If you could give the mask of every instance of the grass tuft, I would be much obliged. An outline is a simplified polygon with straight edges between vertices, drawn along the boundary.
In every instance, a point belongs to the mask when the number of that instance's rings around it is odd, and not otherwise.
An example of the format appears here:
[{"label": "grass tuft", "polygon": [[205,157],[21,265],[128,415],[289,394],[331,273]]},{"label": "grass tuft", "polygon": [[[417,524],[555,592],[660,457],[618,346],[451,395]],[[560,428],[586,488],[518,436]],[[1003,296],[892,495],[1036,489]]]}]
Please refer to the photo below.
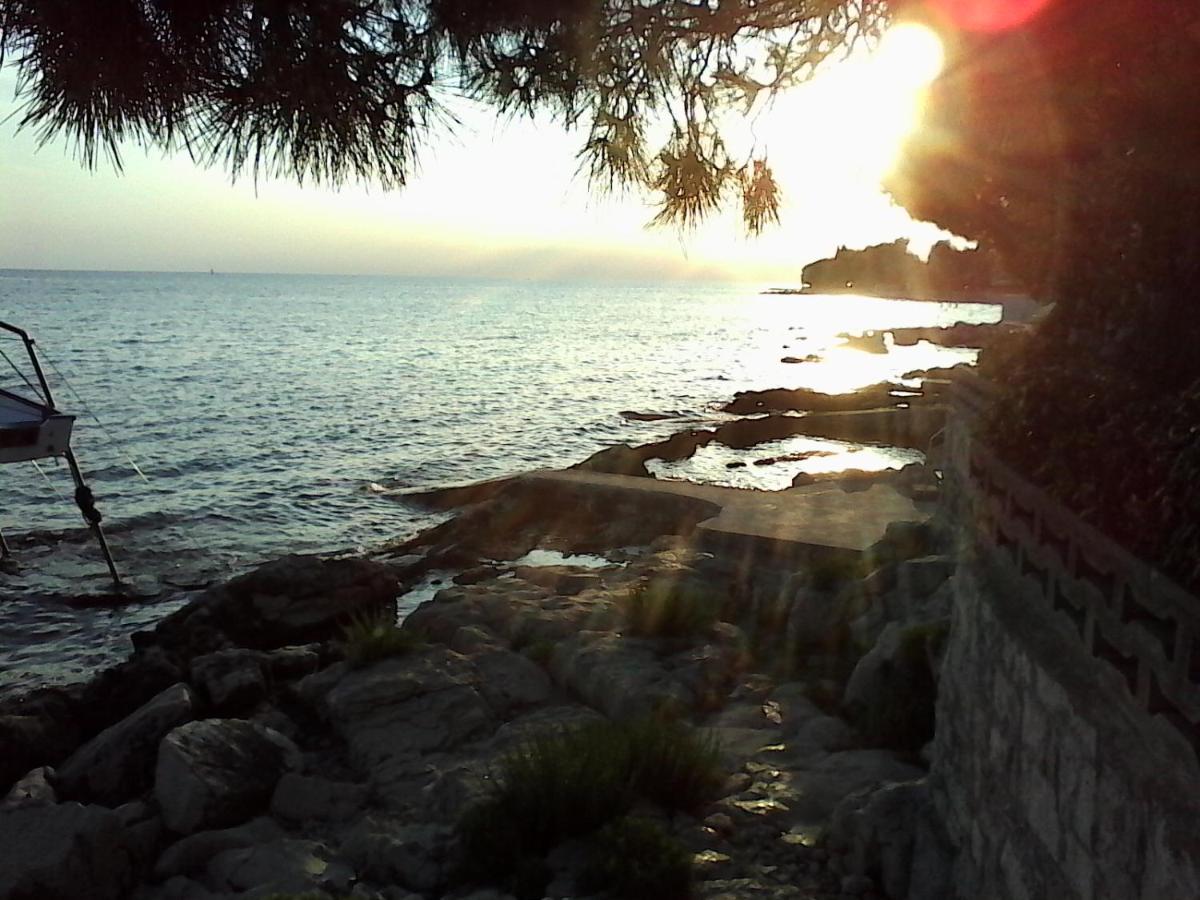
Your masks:
[{"label": "grass tuft", "polygon": [[684,900],[689,896],[692,879],[692,854],[657,821],[630,816],[617,820],[601,828],[594,837],[584,878],[590,890],[603,890],[624,900]]},{"label": "grass tuft", "polygon": [[623,602],[624,629],[627,634],[638,637],[665,638],[691,637],[707,633],[719,619],[722,602],[717,594],[694,585],[663,582],[641,583],[631,589]]},{"label": "grass tuft", "polygon": [[683,723],[645,719],[630,723],[602,722],[533,738],[502,759],[495,788],[486,799],[467,811],[460,824],[467,878],[486,880],[513,876],[519,868],[527,872],[531,863],[564,839],[588,834],[625,814],[640,799],[650,800],[669,810],[696,811],[715,796],[722,782],[717,744]]},{"label": "grass tuft", "polygon": [[342,630],[342,637],[337,643],[339,650],[352,668],[358,668],[382,659],[406,654],[423,645],[424,641],[420,634],[402,628],[396,624],[393,612],[387,607],[370,612],[354,614]]}]

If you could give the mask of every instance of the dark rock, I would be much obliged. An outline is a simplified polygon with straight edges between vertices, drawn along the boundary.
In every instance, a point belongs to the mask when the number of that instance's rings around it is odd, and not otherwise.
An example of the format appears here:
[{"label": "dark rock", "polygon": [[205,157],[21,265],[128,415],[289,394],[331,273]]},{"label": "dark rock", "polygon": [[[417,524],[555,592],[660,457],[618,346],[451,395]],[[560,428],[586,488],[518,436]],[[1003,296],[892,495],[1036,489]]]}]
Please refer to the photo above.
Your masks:
[{"label": "dark rock", "polygon": [[284,821],[301,822],[312,820],[347,820],[361,812],[368,799],[369,790],[366,785],[335,781],[288,772],[283,775],[276,786],[271,802],[271,813]]},{"label": "dark rock", "polygon": [[267,728],[243,720],[212,719],[188,723],[171,731],[160,744],[155,775],[155,795],[168,828],[178,834],[189,834],[199,830],[236,825],[262,810],[284,771],[298,764],[299,752],[290,740]]},{"label": "dark rock", "polygon": [[[889,383],[880,383],[842,394],[831,394],[803,389],[775,389],[739,392],[734,395],[734,399],[722,408],[724,412],[739,415],[752,415],[757,413],[798,411],[809,412],[827,412],[876,409],[895,405],[900,399],[892,393],[896,386]],[[810,362],[820,358],[813,355],[801,359],[786,357],[783,362]]]},{"label": "dark rock", "polygon": [[383,563],[354,558],[326,559],[315,556],[292,555],[275,560],[208,592],[164,620],[151,632],[142,633],[141,642],[158,642],[187,660],[197,655],[193,637],[198,629],[214,627],[240,646],[266,650],[293,644],[324,640],[336,635],[338,626],[354,615],[393,606],[400,586],[394,569]]},{"label": "dark rock", "polygon": [[479,673],[467,658],[446,649],[436,647],[404,657],[388,659],[365,668],[348,672],[323,694],[321,705],[328,719],[349,744],[353,760],[366,771],[380,763],[403,756],[439,750],[448,750],[495,727],[492,712],[479,691]]},{"label": "dark rock", "polygon": [[0,813],[0,897],[43,900],[77,900],[82,896],[95,900],[117,900],[126,896],[133,877],[133,862],[119,817],[113,811],[96,806],[65,803],[52,806],[29,807]]},{"label": "dark rock", "polygon": [[34,806],[54,805],[57,801],[57,796],[52,784],[54,777],[54,770],[49,767],[40,767],[32,770],[16,782],[0,804],[0,812]]},{"label": "dark rock", "polygon": [[256,896],[312,896],[314,891],[331,891],[343,897],[354,881],[354,873],[346,865],[333,862],[330,849],[317,841],[288,838],[281,838],[262,845],[224,850],[215,856],[206,868],[205,881],[222,891],[241,893],[253,892]]},{"label": "dark rock", "polygon": [[934,526],[928,522],[895,521],[888,525],[883,538],[869,548],[866,554],[876,566],[932,555],[937,551],[939,536]]},{"label": "dark rock", "polygon": [[883,332],[867,331],[859,335],[851,335],[843,332],[840,336],[845,339],[845,348],[875,354],[883,354],[888,352]]},{"label": "dark rock", "polygon": [[843,707],[858,730],[869,743],[916,751],[932,737],[936,696],[936,688],[928,645],[932,633],[928,626],[902,626],[892,622],[886,627],[876,644],[856,665],[846,686],[843,698]]},{"label": "dark rock", "polygon": [[551,682],[545,671],[530,659],[517,653],[501,649],[494,649],[477,654],[471,658],[480,674],[480,689],[483,696],[499,715],[506,716],[513,711],[544,703],[551,695]]},{"label": "dark rock", "polygon": [[887,897],[908,897],[913,863],[913,852],[920,813],[930,802],[927,781],[919,781],[888,784],[852,793],[839,804],[832,818],[829,839],[831,845],[845,851],[845,864],[850,873],[844,881],[855,878],[869,890],[876,879]]},{"label": "dark rock", "polygon": [[645,463],[646,459],[651,458],[640,449],[621,444],[600,450],[572,468],[577,470],[644,477],[651,477]]},{"label": "dark rock", "polygon": [[238,826],[225,829],[198,832],[180,839],[166,849],[159,858],[155,866],[155,878],[166,879],[173,876],[190,874],[201,869],[216,855],[226,850],[266,843],[283,836],[281,827],[269,818],[260,817]]},{"label": "dark rock", "polygon": [[900,564],[898,574],[898,582],[900,589],[908,593],[914,600],[930,596],[936,591],[953,575],[957,565],[956,560],[948,556],[927,556],[908,560]]},{"label": "dark rock", "polygon": [[373,816],[364,818],[349,831],[341,849],[346,858],[361,872],[373,880],[391,884],[428,894],[445,882],[448,875],[448,859],[451,847],[451,834],[449,829],[436,826],[406,824]]},{"label": "dark rock", "polygon": [[80,689],[78,701],[73,707],[73,713],[79,723],[81,736],[87,738],[124,719],[156,696],[172,686],[185,680],[183,671],[173,655],[158,646],[136,652],[126,661],[99,673]]},{"label": "dark rock", "polygon": [[6,790],[35,766],[59,763],[78,742],[78,731],[69,720],[40,715],[1,715],[0,720],[0,747],[4,748],[0,755],[0,790]]},{"label": "dark rock", "polygon": [[194,697],[186,685],[180,683],[173,685],[154,697],[130,715],[103,731],[79,748],[58,770],[59,787],[64,796],[115,806],[143,792],[150,786],[159,743],[169,731],[192,718],[195,704]]},{"label": "dark rock", "polygon": [[226,714],[238,712],[251,708],[267,696],[267,682],[263,671],[265,659],[263,653],[242,649],[227,649],[196,657],[192,660],[190,668],[191,680],[216,711]]},{"label": "dark rock", "polygon": [[501,574],[503,570],[497,566],[485,564],[473,567],[456,575],[453,579],[455,584],[466,585],[474,584],[494,578]]},{"label": "dark rock", "polygon": [[627,410],[623,410],[618,414],[627,420],[648,422],[665,420],[682,417],[683,413],[679,411],[674,411],[663,413],[642,412]]},{"label": "dark rock", "polygon": [[567,565],[557,565],[555,566],[519,566],[514,569],[515,576],[529,583],[544,587],[559,595],[568,596],[580,593],[584,590],[602,585],[602,578],[594,571],[583,570]]},{"label": "dark rock", "polygon": [[279,681],[291,681],[316,672],[320,668],[321,656],[318,644],[281,647],[266,654],[266,665],[272,679]]}]

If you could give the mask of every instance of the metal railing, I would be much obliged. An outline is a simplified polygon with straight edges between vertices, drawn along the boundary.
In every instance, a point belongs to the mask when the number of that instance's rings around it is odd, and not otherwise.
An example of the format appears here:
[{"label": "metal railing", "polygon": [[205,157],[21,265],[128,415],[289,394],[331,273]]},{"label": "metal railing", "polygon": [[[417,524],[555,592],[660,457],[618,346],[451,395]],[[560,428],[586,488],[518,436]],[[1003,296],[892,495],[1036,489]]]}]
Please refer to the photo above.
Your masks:
[{"label": "metal railing", "polygon": [[1163,718],[1200,759],[1200,601],[1161,573],[1141,561],[1009,468],[976,435],[979,416],[996,395],[994,387],[973,374],[954,383],[952,409],[943,445],[947,498],[960,522],[967,524],[978,555],[987,566],[1002,566],[1016,578],[1022,597],[1056,612],[1070,622],[1085,651],[1120,674],[1135,704],[1149,715]]}]

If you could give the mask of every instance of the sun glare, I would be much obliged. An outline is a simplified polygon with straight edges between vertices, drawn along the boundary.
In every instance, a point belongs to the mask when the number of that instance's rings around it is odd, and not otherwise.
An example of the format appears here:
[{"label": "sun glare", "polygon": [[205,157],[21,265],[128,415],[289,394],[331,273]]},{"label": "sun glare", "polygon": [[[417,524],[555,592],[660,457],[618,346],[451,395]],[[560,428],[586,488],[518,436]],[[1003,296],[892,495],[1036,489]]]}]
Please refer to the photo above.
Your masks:
[{"label": "sun glare", "polygon": [[816,192],[843,193],[850,182],[875,188],[893,167],[906,138],[920,123],[926,89],[942,70],[943,44],[934,30],[919,24],[898,24],[887,31],[873,51],[858,53],[825,69],[811,83],[779,96],[749,118],[746,140],[759,152],[766,152],[786,193],[797,195]]},{"label": "sun glare", "polygon": [[899,24],[886,32],[874,56],[874,64],[881,78],[893,79],[910,89],[922,89],[928,85],[940,74],[944,61],[944,53],[941,40],[933,30],[926,26],[918,24]]}]

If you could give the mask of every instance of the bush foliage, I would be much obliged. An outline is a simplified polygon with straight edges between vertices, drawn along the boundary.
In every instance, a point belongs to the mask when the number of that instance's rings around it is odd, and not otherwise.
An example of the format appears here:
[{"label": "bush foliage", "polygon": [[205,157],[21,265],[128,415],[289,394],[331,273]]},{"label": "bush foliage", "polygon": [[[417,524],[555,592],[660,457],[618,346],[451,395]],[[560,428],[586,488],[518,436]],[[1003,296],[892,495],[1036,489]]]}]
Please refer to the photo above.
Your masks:
[{"label": "bush foliage", "polygon": [[593,840],[585,880],[589,889],[607,891],[613,896],[629,900],[681,900],[689,896],[692,877],[692,854],[657,821],[630,816],[617,820],[600,829]]},{"label": "bush foliage", "polygon": [[651,800],[666,809],[696,811],[714,797],[722,781],[717,744],[681,722],[645,719],[629,723],[604,722],[534,737],[503,758],[492,794],[465,813],[459,828],[465,857],[466,877],[481,879],[510,878],[534,867],[539,858],[562,840],[588,834],[624,815],[639,799]]},{"label": "bush foliage", "polygon": [[666,638],[685,638],[707,633],[718,620],[721,612],[721,598],[714,593],[691,584],[672,582],[652,582],[636,585],[625,598],[623,608],[625,633],[639,637]]},{"label": "bush foliage", "polygon": [[341,638],[338,642],[338,648],[351,667],[357,668],[385,658],[403,655],[423,645],[423,638],[415,632],[406,630],[397,625],[391,609],[384,608],[369,612],[355,614],[343,628]]}]

